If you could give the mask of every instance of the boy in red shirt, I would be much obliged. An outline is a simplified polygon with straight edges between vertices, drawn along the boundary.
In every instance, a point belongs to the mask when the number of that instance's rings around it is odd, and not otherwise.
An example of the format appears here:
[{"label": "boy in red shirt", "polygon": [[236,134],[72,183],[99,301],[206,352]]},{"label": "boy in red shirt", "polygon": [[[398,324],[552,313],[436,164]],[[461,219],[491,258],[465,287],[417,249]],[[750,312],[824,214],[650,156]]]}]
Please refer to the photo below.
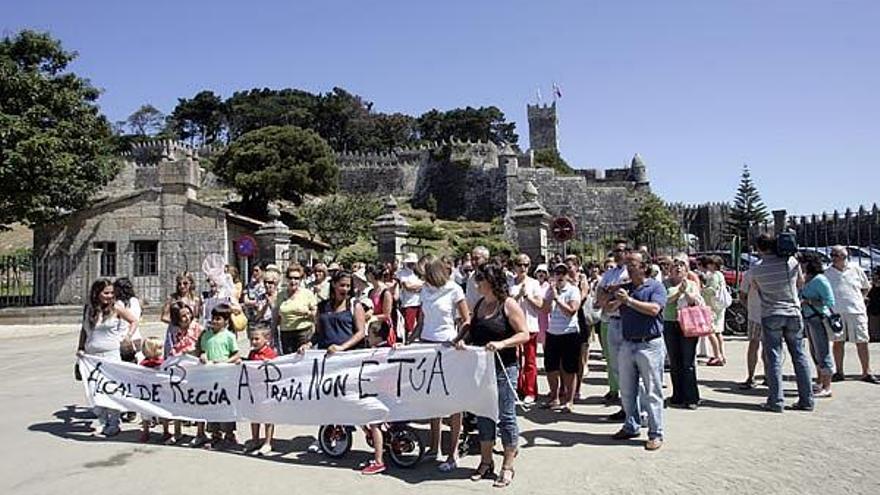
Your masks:
[{"label": "boy in red shirt", "polygon": [[[271,332],[266,326],[260,325],[251,330],[249,338],[252,348],[248,356],[247,360],[252,361],[264,361],[274,359],[277,355],[274,349],[269,344]],[[252,440],[248,441],[245,447],[245,452],[252,452],[256,455],[269,455],[272,451],[271,443],[274,433],[274,424],[265,424],[265,440],[260,447],[260,423],[251,423]]]}]

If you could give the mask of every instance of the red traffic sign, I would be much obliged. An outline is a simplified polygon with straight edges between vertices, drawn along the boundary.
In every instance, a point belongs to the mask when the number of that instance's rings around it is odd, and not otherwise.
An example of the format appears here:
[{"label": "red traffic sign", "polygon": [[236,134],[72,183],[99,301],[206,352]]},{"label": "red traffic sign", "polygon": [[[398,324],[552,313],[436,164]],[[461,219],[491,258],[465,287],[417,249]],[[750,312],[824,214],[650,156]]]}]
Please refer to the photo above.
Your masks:
[{"label": "red traffic sign", "polygon": [[256,239],[249,235],[242,235],[235,240],[233,245],[235,253],[240,257],[247,258],[253,257],[257,253],[258,247]]},{"label": "red traffic sign", "polygon": [[574,221],[568,217],[557,217],[552,221],[551,229],[554,239],[559,242],[566,242],[573,239],[575,232],[575,228]]}]

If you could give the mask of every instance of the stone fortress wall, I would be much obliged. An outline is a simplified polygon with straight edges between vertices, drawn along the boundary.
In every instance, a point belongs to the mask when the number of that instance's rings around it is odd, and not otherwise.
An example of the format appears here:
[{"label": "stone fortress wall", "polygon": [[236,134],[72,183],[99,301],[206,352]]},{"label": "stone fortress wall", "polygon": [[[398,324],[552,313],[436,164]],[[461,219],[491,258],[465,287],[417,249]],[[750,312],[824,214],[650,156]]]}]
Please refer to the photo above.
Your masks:
[{"label": "stone fortress wall", "polygon": [[[574,218],[580,232],[617,230],[622,231],[630,228],[641,199],[650,189],[646,167],[639,156],[634,157],[630,166],[605,170],[576,169],[574,175],[563,175],[534,163],[534,151],[546,147],[557,149],[556,104],[528,106],[529,131],[533,147],[526,152],[519,152],[507,144],[462,141],[455,139],[381,153],[341,152],[336,157],[340,170],[338,190],[345,193],[408,197],[414,207],[427,208],[435,206],[439,218],[488,221],[498,217],[507,218],[513,207],[522,202],[522,191],[531,181],[539,193],[538,199],[552,216],[566,215]],[[159,182],[158,164],[165,153],[204,156],[219,152],[218,146],[196,149],[185,143],[173,141],[155,141],[133,145],[132,150],[122,155],[123,167],[119,174],[104,190],[111,196],[157,186]],[[201,173],[202,189],[210,189],[217,180],[210,173]]]}]

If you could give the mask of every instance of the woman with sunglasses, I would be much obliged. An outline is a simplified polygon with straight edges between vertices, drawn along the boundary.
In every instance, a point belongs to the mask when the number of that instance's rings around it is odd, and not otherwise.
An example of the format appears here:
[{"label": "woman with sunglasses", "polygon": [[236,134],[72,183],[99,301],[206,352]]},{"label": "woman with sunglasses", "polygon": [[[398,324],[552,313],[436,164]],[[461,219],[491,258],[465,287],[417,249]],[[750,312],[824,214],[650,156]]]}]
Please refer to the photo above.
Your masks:
[{"label": "woman with sunglasses", "polygon": [[314,324],[318,303],[317,297],[309,289],[305,288],[302,282],[304,273],[302,266],[298,264],[291,264],[288,268],[286,274],[286,290],[284,294],[277,297],[278,302],[277,309],[273,313],[273,333],[279,336],[278,346],[282,354],[291,354],[310,341],[314,332]]},{"label": "woman with sunglasses", "polygon": [[688,278],[688,259],[686,254],[678,254],[671,262],[671,267],[664,282],[667,293],[667,303],[664,309],[664,327],[663,334],[668,354],[672,387],[672,395],[668,405],[692,410],[697,408],[700,400],[696,374],[696,347],[699,339],[695,337],[685,337],[678,321],[678,308],[695,305],[703,303],[699,286]]},{"label": "woman with sunglasses", "polygon": [[[494,487],[507,487],[512,482],[514,475],[513,463],[517,453],[518,429],[516,414],[516,392],[514,388],[518,378],[517,347],[528,342],[529,336],[521,306],[509,294],[507,279],[504,269],[497,264],[489,262],[478,267],[473,279],[481,298],[476,302],[470,325],[464,327],[454,341],[458,349],[463,349],[466,337],[471,345],[482,346],[492,353],[498,353],[494,356],[498,396],[498,421],[478,416],[478,428],[480,440],[481,462],[469,478],[473,481],[495,478]],[[493,449],[499,430],[503,448],[503,463],[497,477],[494,472]]]}]

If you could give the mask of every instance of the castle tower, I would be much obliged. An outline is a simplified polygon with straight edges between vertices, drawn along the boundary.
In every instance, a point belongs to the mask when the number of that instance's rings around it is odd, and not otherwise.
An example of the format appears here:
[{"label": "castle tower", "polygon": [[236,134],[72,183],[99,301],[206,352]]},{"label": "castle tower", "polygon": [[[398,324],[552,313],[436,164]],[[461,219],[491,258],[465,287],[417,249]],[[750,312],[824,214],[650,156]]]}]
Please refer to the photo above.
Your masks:
[{"label": "castle tower", "polygon": [[647,185],[649,182],[646,167],[639,153],[636,153],[633,158],[631,164],[631,179],[639,186]]},{"label": "castle tower", "polygon": [[558,147],[557,128],[558,122],[556,110],[556,103],[555,101],[548,105],[527,105],[527,114],[529,129],[530,148],[533,150],[550,149],[558,151]]}]

